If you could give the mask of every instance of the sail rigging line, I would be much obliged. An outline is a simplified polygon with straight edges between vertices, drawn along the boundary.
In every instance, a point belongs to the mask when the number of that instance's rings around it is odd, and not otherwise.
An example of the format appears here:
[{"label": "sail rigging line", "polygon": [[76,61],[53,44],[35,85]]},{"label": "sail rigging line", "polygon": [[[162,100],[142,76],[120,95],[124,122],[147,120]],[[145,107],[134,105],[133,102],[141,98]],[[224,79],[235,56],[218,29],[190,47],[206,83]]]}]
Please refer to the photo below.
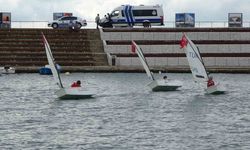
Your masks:
[{"label": "sail rigging line", "polygon": [[201,59],[201,61],[206,71],[207,77],[208,75],[207,70],[205,65],[204,62],[203,58],[202,57],[198,46],[196,46],[197,49],[200,55]]}]

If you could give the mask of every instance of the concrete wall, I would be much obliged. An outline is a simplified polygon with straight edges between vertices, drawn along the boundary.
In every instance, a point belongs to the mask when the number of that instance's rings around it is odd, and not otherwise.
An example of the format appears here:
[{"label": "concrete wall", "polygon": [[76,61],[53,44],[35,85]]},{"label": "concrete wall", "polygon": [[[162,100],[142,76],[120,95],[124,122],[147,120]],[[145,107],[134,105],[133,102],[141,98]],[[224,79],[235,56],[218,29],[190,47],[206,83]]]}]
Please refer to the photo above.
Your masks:
[{"label": "concrete wall", "polygon": [[[132,40],[130,39],[137,40],[180,40],[180,39],[182,36],[182,32],[147,32],[149,31],[143,32],[133,32],[133,30],[130,31],[132,32],[116,32],[102,31],[101,34],[101,38],[104,40]],[[185,32],[189,37],[190,39],[195,40],[250,40],[250,31],[242,32],[243,31],[237,32],[238,31],[228,32],[218,32],[214,31],[208,32],[195,32],[195,30],[191,32]]]},{"label": "concrete wall", "polygon": [[[207,53],[208,55],[214,53],[218,54],[218,56],[211,56],[203,57],[205,65],[208,67],[250,67],[250,30],[243,31],[230,29],[229,31],[222,31],[219,29],[217,30],[205,31],[193,29],[189,31],[185,32],[191,40],[195,40],[201,44],[196,44],[199,48],[201,53]],[[129,41],[133,40],[146,41],[176,41],[171,44],[165,44],[139,45],[142,49],[145,54],[183,54],[184,52],[179,47],[178,41],[182,38],[182,30],[175,31],[174,28],[164,32],[159,31],[141,30],[137,31],[131,30],[124,31],[121,29],[113,31],[111,30],[101,32],[101,39],[105,41]],[[158,67],[188,67],[188,63],[186,57],[153,57],[151,56],[146,58],[150,66]],[[130,54],[130,45],[122,43],[120,44],[104,44],[104,49],[106,53],[117,54]],[[132,57],[128,56],[126,57],[116,57],[116,66],[141,66],[138,57]],[[234,54],[238,54],[242,52],[242,55],[238,57],[235,57]],[[222,43],[226,41],[226,45]],[[224,58],[223,54],[227,54]]]}]

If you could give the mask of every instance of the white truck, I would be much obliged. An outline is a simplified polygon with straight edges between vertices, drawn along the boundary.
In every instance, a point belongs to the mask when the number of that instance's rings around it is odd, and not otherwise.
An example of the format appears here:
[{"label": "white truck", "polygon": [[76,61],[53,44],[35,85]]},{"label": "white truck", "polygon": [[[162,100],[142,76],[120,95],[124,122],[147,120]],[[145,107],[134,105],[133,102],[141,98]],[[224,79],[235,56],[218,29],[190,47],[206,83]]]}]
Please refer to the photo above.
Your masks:
[{"label": "white truck", "polygon": [[142,5],[136,6],[127,5],[123,5],[114,9],[110,14],[110,15],[105,18],[102,18],[100,22],[100,26],[105,27],[114,27],[141,26],[159,26],[164,25],[164,15],[162,6],[158,5],[146,6]]}]

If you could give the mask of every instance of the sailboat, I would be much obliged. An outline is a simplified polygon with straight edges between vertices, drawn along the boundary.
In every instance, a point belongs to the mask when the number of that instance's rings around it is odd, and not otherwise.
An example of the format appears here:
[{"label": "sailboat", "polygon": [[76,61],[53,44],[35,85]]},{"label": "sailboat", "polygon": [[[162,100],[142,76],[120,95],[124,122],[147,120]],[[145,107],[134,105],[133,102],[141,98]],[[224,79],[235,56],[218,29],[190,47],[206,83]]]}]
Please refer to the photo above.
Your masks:
[{"label": "sailboat", "polygon": [[48,60],[49,66],[52,72],[53,77],[60,89],[55,92],[59,99],[80,99],[89,98],[93,96],[94,94],[94,92],[85,88],[79,87],[75,88],[77,87],[71,88],[73,87],[64,87],[61,80],[60,74],[56,68],[56,65],[55,60],[53,57],[49,44],[46,39],[43,33],[42,34],[43,42],[45,47],[46,55]]},{"label": "sailboat", "polygon": [[[180,87],[182,86],[180,82],[172,80],[164,79],[158,79],[156,80],[149,68],[146,58],[145,58],[142,50],[133,40],[132,43],[131,47],[132,53],[134,53],[136,52],[139,57],[140,61],[142,64],[145,70],[147,75],[151,80],[151,81],[148,85],[152,90],[153,91],[175,91]],[[166,76],[165,77],[166,79]]]},{"label": "sailboat", "polygon": [[[180,45],[184,50],[190,67],[193,77],[196,83],[197,82],[206,85],[206,84],[211,76],[209,77],[202,58],[200,54],[200,52],[197,46],[184,34],[183,34]],[[215,82],[214,85],[208,87],[207,85],[205,89],[205,90],[207,94],[221,94],[225,93],[225,91],[219,82]]]}]

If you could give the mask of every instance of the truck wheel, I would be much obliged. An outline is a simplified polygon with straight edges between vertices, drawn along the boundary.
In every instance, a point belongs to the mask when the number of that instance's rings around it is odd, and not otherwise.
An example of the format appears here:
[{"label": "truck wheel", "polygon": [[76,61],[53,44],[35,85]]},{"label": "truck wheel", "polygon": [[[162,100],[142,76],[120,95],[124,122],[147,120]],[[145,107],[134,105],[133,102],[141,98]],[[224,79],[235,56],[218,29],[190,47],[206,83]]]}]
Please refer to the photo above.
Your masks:
[{"label": "truck wheel", "polygon": [[151,23],[148,21],[144,21],[143,23],[143,27],[146,28],[150,28],[151,27]]},{"label": "truck wheel", "polygon": [[53,23],[52,26],[53,30],[54,29],[58,28],[58,24],[57,23]]}]

